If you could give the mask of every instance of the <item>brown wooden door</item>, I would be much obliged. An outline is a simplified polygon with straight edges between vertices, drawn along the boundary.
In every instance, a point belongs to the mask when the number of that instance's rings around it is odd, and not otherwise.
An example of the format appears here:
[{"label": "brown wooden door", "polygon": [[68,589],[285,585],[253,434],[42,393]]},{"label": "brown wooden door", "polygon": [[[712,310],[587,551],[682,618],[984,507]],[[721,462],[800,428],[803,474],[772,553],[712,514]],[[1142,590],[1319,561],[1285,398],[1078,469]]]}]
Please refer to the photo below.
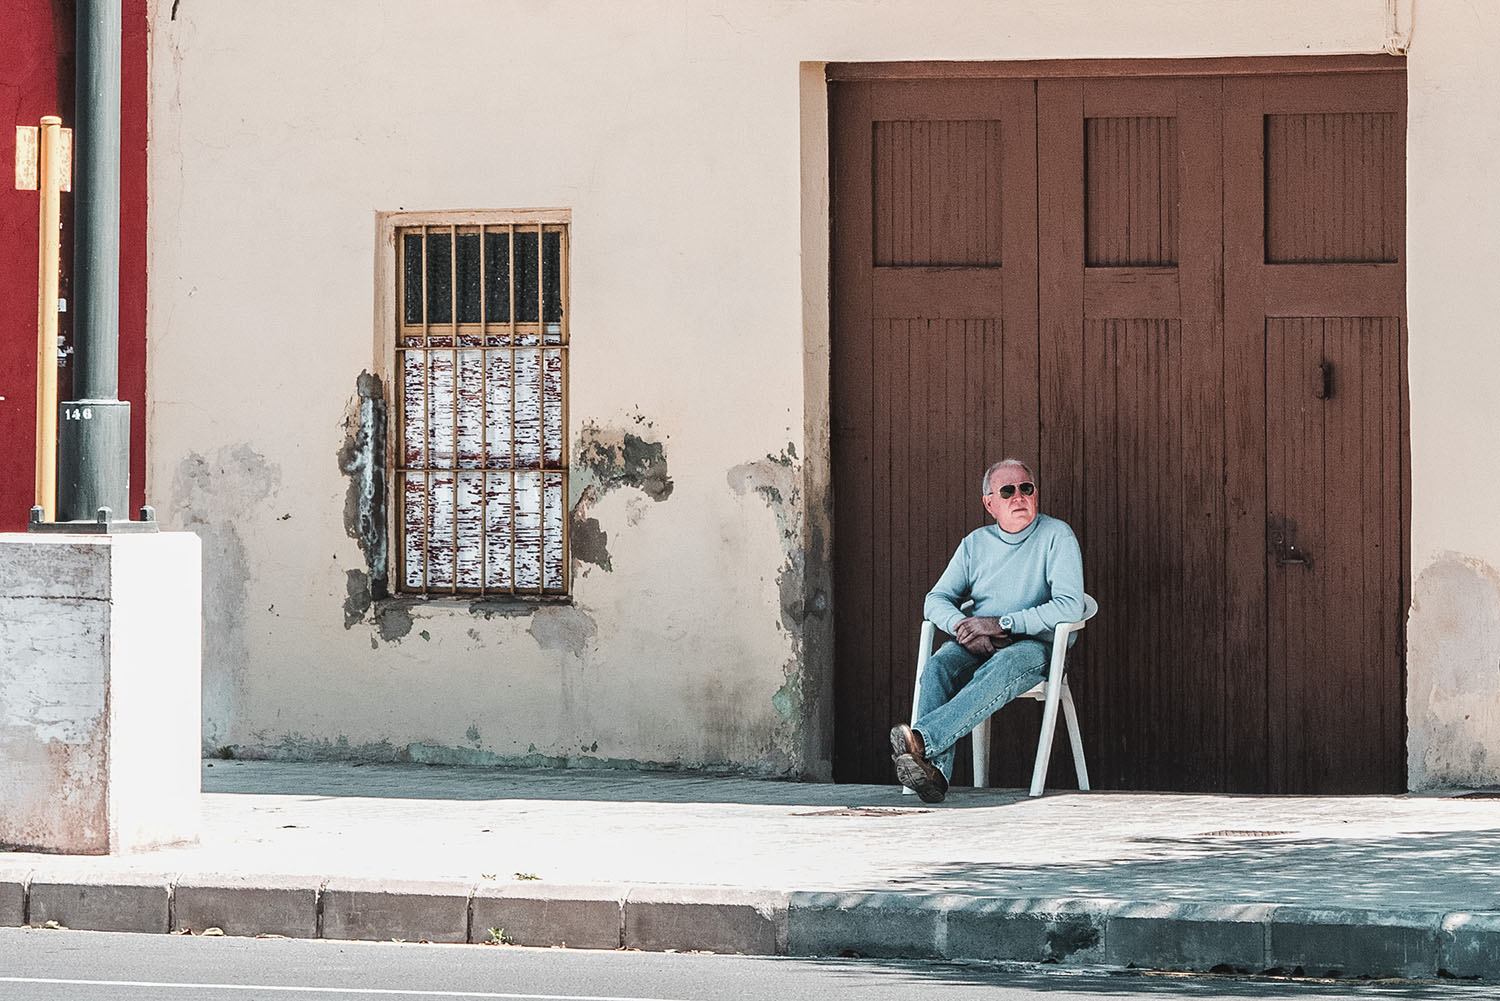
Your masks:
[{"label": "brown wooden door", "polygon": [[885,734],[894,721],[909,717],[921,602],[964,532],[973,527],[980,477],[989,455],[1037,450],[1036,181],[1033,84],[1029,81],[929,82],[897,85],[841,84],[832,88],[834,144],[861,154],[837,158],[833,205],[835,309],[833,355],[834,489],[841,516],[834,547],[840,610],[836,620],[836,774],[844,781],[889,781]]},{"label": "brown wooden door", "polygon": [[1265,637],[1265,788],[1277,792],[1400,791],[1405,787],[1402,615],[1406,606],[1403,398],[1405,79],[1401,74],[1237,78],[1225,82],[1225,315],[1235,345],[1230,392],[1242,400],[1265,402],[1237,408],[1239,462],[1229,466],[1231,505],[1242,514],[1230,524],[1230,546],[1237,565],[1264,569],[1233,578],[1239,634]]},{"label": "brown wooden door", "polygon": [[1108,614],[1090,634],[1078,685],[1094,750],[1091,771],[1103,787],[1221,789],[1231,720],[1226,715],[1223,596],[1227,571],[1223,544],[1224,340],[1221,306],[1221,79],[1042,80],[1038,87],[1042,197],[1041,338],[1046,354],[1042,465],[1047,471],[1046,509],[1072,523],[1084,546],[1087,585]]},{"label": "brown wooden door", "polygon": [[[1075,683],[1093,777],[1098,787],[1254,791],[1392,790],[1402,787],[1401,615],[1405,605],[1402,377],[1404,77],[1401,73],[839,83],[832,85],[833,161],[836,778],[888,782],[885,729],[909,715],[912,657],[922,597],[963,534],[982,523],[977,480],[986,463],[1009,453],[1038,459],[1044,509],[1072,523],[1083,543],[1087,584],[1102,606],[1076,657]],[[1037,715],[1029,704],[1001,712],[991,781],[1019,785],[1029,772]],[[1066,750],[1055,756],[1055,784],[1071,782]]]}]

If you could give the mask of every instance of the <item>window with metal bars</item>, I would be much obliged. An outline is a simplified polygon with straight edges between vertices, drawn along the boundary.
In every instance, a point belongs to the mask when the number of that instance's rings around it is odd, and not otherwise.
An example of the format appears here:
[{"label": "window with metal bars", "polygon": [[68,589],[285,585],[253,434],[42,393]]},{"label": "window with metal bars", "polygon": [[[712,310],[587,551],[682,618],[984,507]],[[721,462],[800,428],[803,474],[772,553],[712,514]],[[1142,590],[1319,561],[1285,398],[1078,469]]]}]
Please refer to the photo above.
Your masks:
[{"label": "window with metal bars", "polygon": [[400,384],[397,425],[400,429],[396,468],[398,591],[431,595],[566,595],[569,591],[567,497],[568,231],[564,223],[486,223],[482,225],[428,225],[397,228],[396,357]]}]

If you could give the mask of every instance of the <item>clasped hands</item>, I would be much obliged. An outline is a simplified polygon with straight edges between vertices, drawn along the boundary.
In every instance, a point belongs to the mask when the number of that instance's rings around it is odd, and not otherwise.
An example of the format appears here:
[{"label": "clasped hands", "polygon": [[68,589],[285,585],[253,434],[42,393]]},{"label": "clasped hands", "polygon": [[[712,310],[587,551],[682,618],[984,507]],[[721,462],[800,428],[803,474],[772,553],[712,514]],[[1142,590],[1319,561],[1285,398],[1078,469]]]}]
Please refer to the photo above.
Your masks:
[{"label": "clasped hands", "polygon": [[1014,641],[1009,632],[1000,626],[999,619],[994,617],[966,617],[960,621],[954,632],[954,638],[972,654],[987,657]]}]

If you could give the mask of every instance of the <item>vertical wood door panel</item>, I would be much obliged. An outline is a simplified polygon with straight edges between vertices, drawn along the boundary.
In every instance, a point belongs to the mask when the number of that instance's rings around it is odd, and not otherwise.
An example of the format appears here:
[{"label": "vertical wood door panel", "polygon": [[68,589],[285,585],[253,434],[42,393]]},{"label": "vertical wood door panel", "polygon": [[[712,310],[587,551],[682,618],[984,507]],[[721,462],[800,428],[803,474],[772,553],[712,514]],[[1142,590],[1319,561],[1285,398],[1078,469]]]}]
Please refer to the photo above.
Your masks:
[{"label": "vertical wood door panel", "polygon": [[[1230,526],[1230,549],[1238,560],[1260,562],[1259,581],[1244,576],[1235,592],[1235,607],[1245,628],[1231,639],[1249,665],[1265,664],[1265,789],[1277,792],[1394,792],[1404,789],[1403,618],[1408,599],[1402,397],[1404,338],[1404,76],[1384,73],[1367,78],[1237,79],[1226,82],[1225,298],[1228,340],[1236,346],[1235,391],[1243,400],[1239,430],[1246,461],[1230,467],[1232,502],[1241,514]],[[1264,454],[1264,477],[1257,482],[1254,453]]]},{"label": "vertical wood door panel", "polygon": [[[1084,548],[1086,584],[1102,607],[1071,658],[1093,782],[1101,788],[1300,792],[1397,790],[1404,784],[1403,617],[1408,598],[1404,442],[1404,74],[1332,74],[1106,79],[848,81],[831,83],[835,596],[835,777],[842,781],[891,781],[886,730],[908,716],[921,601],[963,535],[984,522],[977,481],[986,464],[1009,454],[1035,460],[1044,510],[1072,524]],[[996,714],[991,783],[1022,786],[1029,776],[1039,713],[1029,702]],[[1052,785],[1073,782],[1065,739],[1054,748]],[[969,782],[966,746],[961,746],[955,780]]]},{"label": "vertical wood door panel", "polygon": [[1049,362],[1081,373],[1081,385],[1052,399],[1046,413],[1057,425],[1082,427],[1081,449],[1053,450],[1050,437],[1043,444],[1050,491],[1060,479],[1074,481],[1066,496],[1083,507],[1055,512],[1072,523],[1083,545],[1087,585],[1100,601],[1099,627],[1080,650],[1073,684],[1097,751],[1091,767],[1102,787],[1221,789],[1225,755],[1222,597],[1226,573],[1222,540],[1223,343],[1219,301],[1220,164],[1219,81],[1040,81],[1039,101],[1057,132],[1083,136],[1081,172],[1073,149],[1042,149],[1041,185],[1055,189],[1043,244],[1061,232],[1072,252],[1044,257],[1041,279],[1044,338],[1060,338]]},{"label": "vertical wood door panel", "polygon": [[922,600],[965,534],[984,522],[978,479],[993,454],[1035,454],[1037,443],[1034,85],[1028,80],[961,84],[933,81],[904,85],[836,84],[831,89],[833,128],[834,312],[833,373],[836,639],[835,777],[843,781],[890,781],[887,728],[909,717]]},{"label": "vertical wood door panel", "polygon": [[1267,204],[1276,208],[1267,218],[1266,263],[1397,262],[1402,221],[1385,212],[1402,181],[1403,143],[1395,112],[1369,113],[1266,115],[1265,120],[1265,184]]},{"label": "vertical wood door panel", "polygon": [[1086,264],[1091,267],[1112,266],[1177,266],[1178,258],[1179,159],[1177,118],[1170,116],[1090,117],[1085,119],[1085,232]]},{"label": "vertical wood door panel", "polygon": [[1276,791],[1356,792],[1400,786],[1403,762],[1401,743],[1388,738],[1400,730],[1401,687],[1398,621],[1387,612],[1401,602],[1397,535],[1389,527],[1399,523],[1401,480],[1398,443],[1390,434],[1397,405],[1400,322],[1395,318],[1318,318],[1273,318],[1266,320],[1269,537],[1267,555],[1270,637],[1268,656],[1272,729],[1271,788]]},{"label": "vertical wood door panel", "polygon": [[870,241],[873,230],[871,167],[867,158],[851,151],[870,148],[873,86],[866,84],[830,85],[831,207],[831,283],[836,291],[831,302],[831,343],[833,489],[837,529],[834,533],[835,595],[835,778],[851,782],[856,775],[836,765],[851,758],[856,748],[879,747],[874,695],[885,690],[883,675],[892,659],[887,640],[877,648],[878,615],[891,616],[888,608],[876,604],[875,573],[887,580],[891,571],[889,551],[876,560],[874,524],[890,517],[879,505],[894,496],[888,484],[889,454],[885,452],[878,494],[876,490],[876,376],[872,319],[873,286]]}]

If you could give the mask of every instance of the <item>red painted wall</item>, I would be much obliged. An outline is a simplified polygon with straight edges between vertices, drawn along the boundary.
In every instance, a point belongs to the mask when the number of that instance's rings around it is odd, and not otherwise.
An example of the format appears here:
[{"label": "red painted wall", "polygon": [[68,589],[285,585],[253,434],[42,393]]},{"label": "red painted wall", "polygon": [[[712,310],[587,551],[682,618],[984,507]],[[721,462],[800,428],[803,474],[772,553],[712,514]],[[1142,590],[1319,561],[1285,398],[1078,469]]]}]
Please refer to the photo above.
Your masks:
[{"label": "red painted wall", "polygon": [[[37,124],[44,114],[60,114],[66,127],[74,120],[74,13],[72,0],[5,0],[4,43],[0,50],[0,108],[13,109],[13,121],[0,120],[0,398],[0,531],[23,528],[34,491],[38,193],[13,189],[14,126]],[[124,0],[122,50],[122,162],[120,368],[120,398],[131,402],[131,501],[133,510],[144,501],[145,457],[145,416],[147,23],[146,0]],[[71,294],[72,194],[62,197],[63,241],[61,295]],[[60,371],[59,399],[71,397],[71,367]],[[71,342],[70,314],[61,315],[58,329]]]}]

